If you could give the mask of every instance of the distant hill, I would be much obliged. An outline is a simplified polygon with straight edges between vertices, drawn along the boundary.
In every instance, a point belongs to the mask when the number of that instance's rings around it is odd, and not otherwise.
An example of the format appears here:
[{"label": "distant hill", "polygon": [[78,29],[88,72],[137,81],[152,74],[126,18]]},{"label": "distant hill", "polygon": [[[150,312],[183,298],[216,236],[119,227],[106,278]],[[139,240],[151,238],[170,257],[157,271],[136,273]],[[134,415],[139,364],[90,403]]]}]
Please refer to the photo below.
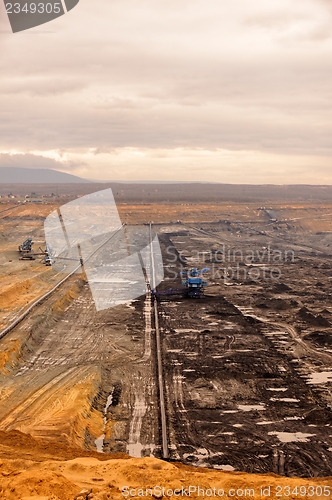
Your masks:
[{"label": "distant hill", "polygon": [[81,178],[77,176],[50,169],[39,169],[15,167],[0,167],[0,184],[37,184],[60,183],[90,183],[90,181]]}]

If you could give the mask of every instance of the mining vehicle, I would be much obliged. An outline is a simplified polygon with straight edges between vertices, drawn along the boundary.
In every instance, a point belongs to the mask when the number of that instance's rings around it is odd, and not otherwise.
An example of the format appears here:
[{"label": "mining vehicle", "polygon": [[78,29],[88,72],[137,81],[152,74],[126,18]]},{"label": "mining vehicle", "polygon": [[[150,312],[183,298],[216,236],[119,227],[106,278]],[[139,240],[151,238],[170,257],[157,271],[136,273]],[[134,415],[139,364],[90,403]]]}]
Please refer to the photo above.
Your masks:
[{"label": "mining vehicle", "polygon": [[204,281],[203,273],[207,272],[210,268],[199,269],[197,268],[192,268],[179,274],[183,275],[182,282],[183,289],[175,289],[171,288],[164,291],[160,291],[152,290],[152,294],[157,298],[161,296],[168,295],[182,295],[183,297],[196,298],[204,298],[204,293],[203,289],[208,285],[208,281]]}]

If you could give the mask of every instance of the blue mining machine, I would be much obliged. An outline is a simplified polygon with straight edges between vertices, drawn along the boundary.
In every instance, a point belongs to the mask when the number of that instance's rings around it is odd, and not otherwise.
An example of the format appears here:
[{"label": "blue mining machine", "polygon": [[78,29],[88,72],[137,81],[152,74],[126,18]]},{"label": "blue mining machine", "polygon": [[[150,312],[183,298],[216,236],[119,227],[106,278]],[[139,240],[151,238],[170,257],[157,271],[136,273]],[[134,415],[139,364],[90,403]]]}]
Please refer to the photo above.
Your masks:
[{"label": "blue mining machine", "polygon": [[182,280],[182,284],[184,288],[180,289],[169,289],[165,291],[160,291],[152,290],[152,294],[157,298],[161,296],[168,295],[182,295],[183,297],[196,298],[200,298],[204,297],[204,288],[208,285],[208,281],[204,281],[203,274],[211,269],[209,268],[200,269],[196,268],[192,268],[189,270],[179,273],[183,276]]},{"label": "blue mining machine", "polygon": [[34,243],[31,237],[29,237],[20,245],[19,245],[18,249],[20,256],[20,260],[35,260],[35,257],[40,255],[44,256],[43,261],[42,261],[46,266],[50,266],[51,265],[51,261],[49,257],[50,251],[48,245],[46,245],[46,250],[43,250],[43,249],[39,247],[40,252],[36,253],[35,253],[32,247],[33,247]]},{"label": "blue mining machine", "polygon": [[35,259],[34,254],[32,247],[34,243],[31,237],[28,237],[18,248],[18,250],[21,256],[20,259],[33,260]]}]

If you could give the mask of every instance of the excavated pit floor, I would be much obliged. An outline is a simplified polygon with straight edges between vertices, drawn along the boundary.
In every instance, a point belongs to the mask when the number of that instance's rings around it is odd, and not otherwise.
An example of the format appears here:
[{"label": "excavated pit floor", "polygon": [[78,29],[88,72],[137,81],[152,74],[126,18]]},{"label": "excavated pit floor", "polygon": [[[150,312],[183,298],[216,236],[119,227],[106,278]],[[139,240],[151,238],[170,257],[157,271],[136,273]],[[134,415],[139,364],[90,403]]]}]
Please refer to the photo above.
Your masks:
[{"label": "excavated pit floor", "polygon": [[[162,239],[167,249],[168,261],[164,261],[169,274],[162,287],[179,286],[179,280],[173,280],[174,274],[189,266],[210,267],[206,275],[209,282],[205,298],[195,299],[160,296],[160,308],[163,337],[165,374],[167,385],[171,454],[172,458],[200,466],[211,466],[227,470],[245,470],[249,472],[273,472],[293,476],[332,475],[332,414],[331,371],[332,365],[331,334],[330,255],[302,246],[304,241],[295,234],[292,242],[273,238],[266,234],[256,235],[252,241],[251,230],[244,225],[219,223],[162,228]],[[254,259],[248,250],[255,252]],[[272,279],[270,271],[273,267],[274,273]],[[251,269],[256,271],[248,276]]]},{"label": "excavated pit floor", "polygon": [[[259,473],[270,471],[290,476],[323,476],[332,474],[332,399],[331,388],[332,366],[332,307],[330,289],[332,271],[329,235],[315,235],[312,228],[296,225],[286,230],[260,216],[254,228],[251,222],[159,224],[156,228],[161,240],[166,277],[159,290],[182,287],[178,272],[192,266],[211,268],[206,274],[209,283],[205,298],[189,300],[178,296],[164,296],[159,302],[170,453],[172,458],[188,464]],[[153,330],[149,327],[150,303],[145,297],[101,312],[95,310],[89,287],[81,276],[74,276],[1,341],[3,367],[1,376],[0,409],[0,430],[17,429],[35,436],[93,449],[109,452],[126,451],[135,456],[160,455],[160,439]],[[57,278],[38,262],[29,263],[16,260],[13,247],[7,242],[1,270],[4,277],[17,283],[43,272],[47,289]],[[23,306],[20,302],[18,308],[3,307],[3,324],[13,318]],[[27,221],[32,232],[40,235],[42,220]],[[10,233],[10,221],[6,220],[6,231]],[[248,259],[249,251],[254,252],[254,260]],[[278,250],[279,259],[272,260]],[[18,235],[24,236],[21,225]]]}]

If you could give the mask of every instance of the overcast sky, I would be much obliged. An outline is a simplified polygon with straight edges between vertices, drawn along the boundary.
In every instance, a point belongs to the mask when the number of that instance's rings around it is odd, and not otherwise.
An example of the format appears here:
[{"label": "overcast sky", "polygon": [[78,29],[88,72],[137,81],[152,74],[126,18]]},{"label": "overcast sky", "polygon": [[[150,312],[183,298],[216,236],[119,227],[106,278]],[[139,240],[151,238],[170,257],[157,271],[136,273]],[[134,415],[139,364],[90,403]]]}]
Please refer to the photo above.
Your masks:
[{"label": "overcast sky", "polygon": [[332,8],[329,0],[83,0],[69,13],[45,25],[17,34],[11,33],[3,4],[0,0],[0,166],[10,165],[53,168],[91,179],[110,180],[188,180],[235,183],[299,183],[332,184]]}]

